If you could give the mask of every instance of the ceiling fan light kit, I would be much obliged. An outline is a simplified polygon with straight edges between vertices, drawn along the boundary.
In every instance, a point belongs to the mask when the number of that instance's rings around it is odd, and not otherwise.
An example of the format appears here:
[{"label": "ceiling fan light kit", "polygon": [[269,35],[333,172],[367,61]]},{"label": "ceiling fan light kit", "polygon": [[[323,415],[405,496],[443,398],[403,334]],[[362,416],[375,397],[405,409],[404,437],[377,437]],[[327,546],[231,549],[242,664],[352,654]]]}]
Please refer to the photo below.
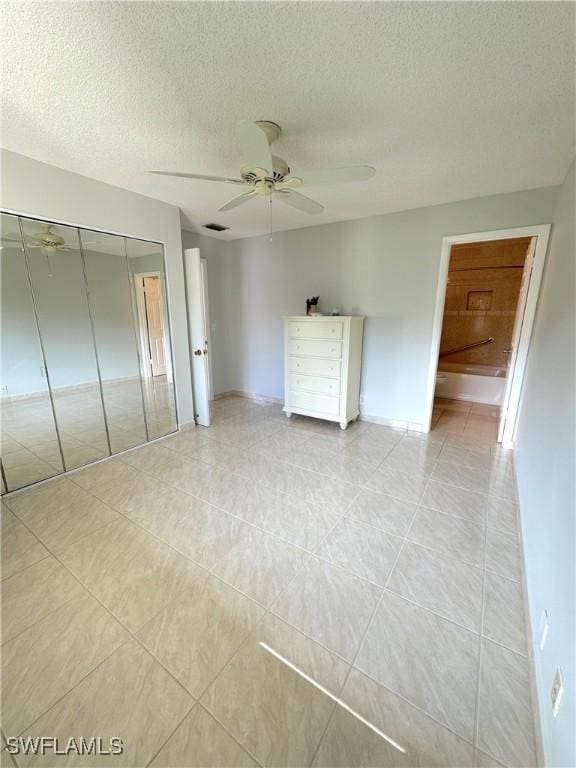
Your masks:
[{"label": "ceiling fan light kit", "polygon": [[239,124],[238,135],[244,161],[240,169],[240,178],[231,178],[189,173],[158,171],[150,171],[154,174],[226,183],[244,187],[244,191],[222,205],[218,210],[222,212],[228,211],[242,205],[256,197],[268,197],[271,203],[275,199],[295,209],[310,214],[319,214],[325,209],[322,205],[295,190],[304,186],[325,186],[356,181],[366,181],[375,175],[375,169],[370,166],[352,166],[314,171],[300,176],[292,176],[288,163],[282,158],[271,154],[270,145],[279,138],[282,132],[279,125],[271,121],[260,121],[254,122],[244,121]]}]

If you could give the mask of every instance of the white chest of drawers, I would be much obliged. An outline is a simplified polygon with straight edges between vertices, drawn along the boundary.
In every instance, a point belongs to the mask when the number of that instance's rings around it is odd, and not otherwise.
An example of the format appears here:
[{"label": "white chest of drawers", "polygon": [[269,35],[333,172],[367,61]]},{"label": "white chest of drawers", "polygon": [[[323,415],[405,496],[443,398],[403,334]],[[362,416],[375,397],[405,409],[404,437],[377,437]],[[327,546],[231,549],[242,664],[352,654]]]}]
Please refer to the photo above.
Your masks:
[{"label": "white chest of drawers", "polygon": [[357,418],[358,413],[364,317],[354,316],[322,317],[293,316],[284,318],[285,350],[285,403],[284,410],[289,418],[294,413],[339,422],[342,429],[346,429],[349,422]]}]

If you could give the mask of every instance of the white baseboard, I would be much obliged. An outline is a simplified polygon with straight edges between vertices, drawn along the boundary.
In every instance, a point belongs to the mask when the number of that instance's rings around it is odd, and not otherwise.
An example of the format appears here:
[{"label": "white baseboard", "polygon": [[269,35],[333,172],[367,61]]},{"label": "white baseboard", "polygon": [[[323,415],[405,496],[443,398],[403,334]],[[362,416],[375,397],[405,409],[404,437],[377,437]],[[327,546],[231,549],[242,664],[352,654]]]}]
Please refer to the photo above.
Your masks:
[{"label": "white baseboard", "polygon": [[[359,420],[399,429],[425,433],[426,431],[422,424],[399,420],[389,419],[369,414],[362,413],[358,416]],[[271,403],[275,404],[284,405],[284,400],[280,398],[276,398],[240,390],[231,390],[215,395],[215,400],[223,399],[229,397],[240,397],[257,402]]]},{"label": "white baseboard", "polygon": [[240,397],[257,402],[277,404],[283,405],[285,400],[240,390],[230,390],[225,392],[215,395],[214,399],[217,400],[223,399],[229,397]]},{"label": "white baseboard", "polygon": [[364,413],[360,413],[359,420],[393,428],[418,432],[425,433],[426,431],[423,425],[419,423],[415,423],[402,420],[390,419],[374,415]]},{"label": "white baseboard", "polygon": [[234,392],[231,390],[223,392],[216,394],[215,394],[213,399],[216,401],[217,400],[224,399],[230,397],[234,395]]}]

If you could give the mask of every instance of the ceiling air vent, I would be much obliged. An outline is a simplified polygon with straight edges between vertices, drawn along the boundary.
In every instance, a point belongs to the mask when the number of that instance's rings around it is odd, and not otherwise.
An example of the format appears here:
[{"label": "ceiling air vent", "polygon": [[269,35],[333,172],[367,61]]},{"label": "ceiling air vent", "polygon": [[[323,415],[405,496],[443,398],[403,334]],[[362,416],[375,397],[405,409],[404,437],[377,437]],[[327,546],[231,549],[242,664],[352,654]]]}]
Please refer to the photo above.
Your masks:
[{"label": "ceiling air vent", "polygon": [[229,227],[214,223],[209,223],[205,225],[202,226],[206,229],[208,229],[213,231],[220,232],[225,231],[229,229]]}]

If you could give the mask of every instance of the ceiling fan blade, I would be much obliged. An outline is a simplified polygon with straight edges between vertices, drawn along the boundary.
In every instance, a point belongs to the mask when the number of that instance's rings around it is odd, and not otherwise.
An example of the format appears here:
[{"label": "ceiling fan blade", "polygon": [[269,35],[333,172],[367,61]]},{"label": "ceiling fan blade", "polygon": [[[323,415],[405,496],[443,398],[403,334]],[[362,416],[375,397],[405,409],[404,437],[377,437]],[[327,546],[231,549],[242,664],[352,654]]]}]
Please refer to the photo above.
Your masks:
[{"label": "ceiling fan blade", "polygon": [[[340,183],[366,181],[374,176],[376,171],[372,166],[350,166],[337,168],[319,170],[304,174],[300,177],[302,185],[311,186],[335,185]],[[297,177],[291,177],[285,183],[291,184],[291,178],[299,178]],[[298,187],[298,184],[293,185]]]},{"label": "ceiling fan blade", "polygon": [[241,194],[233,198],[223,205],[217,210],[222,211],[227,211],[237,207],[243,204],[253,197],[256,196],[256,192],[253,190]]},{"label": "ceiling fan blade", "polygon": [[183,178],[203,180],[235,184],[244,184],[245,182],[241,179],[198,174],[173,172],[155,171],[149,171],[151,174]]},{"label": "ceiling fan blade", "polygon": [[287,189],[279,190],[275,192],[277,199],[290,206],[307,213],[312,214],[318,214],[325,210],[323,206],[313,200],[302,194],[293,190]]},{"label": "ceiling fan blade", "polygon": [[291,176],[275,186],[279,189],[292,188],[297,188],[303,186],[303,179],[295,176]]},{"label": "ceiling fan blade", "polygon": [[239,124],[238,132],[243,157],[246,164],[253,170],[260,169],[264,172],[262,175],[271,176],[273,171],[273,165],[271,152],[267,137],[264,131],[256,124],[248,121],[244,121]]}]

